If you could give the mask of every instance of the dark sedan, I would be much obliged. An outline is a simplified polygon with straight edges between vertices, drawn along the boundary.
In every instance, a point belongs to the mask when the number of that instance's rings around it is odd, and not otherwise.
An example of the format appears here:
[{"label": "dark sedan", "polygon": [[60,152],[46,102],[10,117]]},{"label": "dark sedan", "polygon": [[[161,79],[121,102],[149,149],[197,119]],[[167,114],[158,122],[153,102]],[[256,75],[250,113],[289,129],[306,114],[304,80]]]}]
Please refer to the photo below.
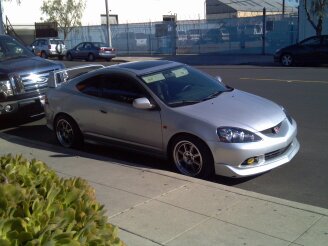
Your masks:
[{"label": "dark sedan", "polygon": [[73,48],[67,51],[66,56],[67,60],[80,59],[88,60],[89,61],[93,61],[100,58],[109,61],[113,58],[116,57],[116,52],[114,48],[110,47],[104,43],[100,42],[82,42],[77,45]]},{"label": "dark sedan", "polygon": [[309,63],[314,64],[323,64],[328,63],[328,35],[323,35],[321,36],[314,36],[307,38],[300,42],[290,46],[285,47],[276,51],[274,55],[274,61],[284,66],[289,66],[293,65]]}]

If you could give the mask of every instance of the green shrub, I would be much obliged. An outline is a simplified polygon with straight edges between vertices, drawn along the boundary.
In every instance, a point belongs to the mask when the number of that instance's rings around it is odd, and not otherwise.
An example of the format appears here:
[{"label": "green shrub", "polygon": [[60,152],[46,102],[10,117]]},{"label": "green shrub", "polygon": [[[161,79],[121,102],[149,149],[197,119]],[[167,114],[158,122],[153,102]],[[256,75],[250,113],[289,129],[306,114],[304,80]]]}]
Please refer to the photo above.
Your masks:
[{"label": "green shrub", "polygon": [[35,160],[28,161],[19,156],[14,157],[10,155],[0,157],[0,246],[15,245],[24,245],[28,246],[37,245],[53,246],[62,245],[72,246],[79,245],[97,246],[106,245],[125,245],[117,236],[117,227],[108,223],[103,206],[96,201],[94,189],[84,180],[80,178],[73,178],[67,179],[59,178],[55,172],[47,167],[43,162]]}]

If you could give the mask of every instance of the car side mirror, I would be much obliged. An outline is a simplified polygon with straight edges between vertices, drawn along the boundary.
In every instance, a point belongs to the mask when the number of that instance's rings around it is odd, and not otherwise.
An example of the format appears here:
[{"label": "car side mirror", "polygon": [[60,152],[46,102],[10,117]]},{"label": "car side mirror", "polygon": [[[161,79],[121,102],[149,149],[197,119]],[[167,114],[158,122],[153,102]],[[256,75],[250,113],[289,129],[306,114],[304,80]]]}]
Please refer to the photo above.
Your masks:
[{"label": "car side mirror", "polygon": [[140,98],[138,98],[133,101],[133,107],[138,109],[142,109],[146,110],[155,108],[155,105],[150,102],[148,98],[144,97]]}]

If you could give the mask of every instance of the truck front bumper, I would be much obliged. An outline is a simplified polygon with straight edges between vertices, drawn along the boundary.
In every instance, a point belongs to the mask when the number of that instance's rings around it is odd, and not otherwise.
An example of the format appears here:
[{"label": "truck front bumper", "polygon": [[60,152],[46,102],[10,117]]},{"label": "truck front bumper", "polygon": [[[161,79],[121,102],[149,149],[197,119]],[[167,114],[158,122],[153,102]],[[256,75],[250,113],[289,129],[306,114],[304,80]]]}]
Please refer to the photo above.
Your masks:
[{"label": "truck front bumper", "polygon": [[12,101],[0,102],[0,116],[3,115],[12,115],[17,113],[21,113],[25,115],[27,114],[28,115],[32,116],[37,115],[44,114],[44,108],[43,106],[45,101],[45,97],[44,95],[40,95],[31,98],[21,99],[16,101]]}]

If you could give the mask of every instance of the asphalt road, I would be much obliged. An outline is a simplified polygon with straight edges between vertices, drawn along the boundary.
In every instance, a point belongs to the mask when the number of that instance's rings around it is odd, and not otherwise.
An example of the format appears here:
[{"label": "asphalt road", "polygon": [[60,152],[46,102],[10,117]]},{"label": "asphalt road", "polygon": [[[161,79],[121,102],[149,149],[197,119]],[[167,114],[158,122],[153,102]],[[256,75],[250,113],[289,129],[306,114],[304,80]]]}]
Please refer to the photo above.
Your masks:
[{"label": "asphalt road", "polygon": [[[301,67],[293,68],[250,66],[197,66],[202,70],[213,75],[220,75],[225,83],[233,87],[268,98],[284,106],[296,120],[298,124],[298,138],[301,145],[301,149],[294,159],[289,163],[264,174],[255,177],[244,179],[232,179],[216,176],[211,181],[281,198],[326,208],[328,208],[328,180],[327,176],[328,170],[328,67]],[[25,119],[2,122],[0,128],[2,132],[52,144],[57,144],[52,132],[46,128],[44,117],[27,122]],[[166,161],[143,155],[109,147],[88,144],[84,150],[95,154],[114,158],[123,163],[130,162],[134,165],[143,165],[153,168],[172,170]]]}]

